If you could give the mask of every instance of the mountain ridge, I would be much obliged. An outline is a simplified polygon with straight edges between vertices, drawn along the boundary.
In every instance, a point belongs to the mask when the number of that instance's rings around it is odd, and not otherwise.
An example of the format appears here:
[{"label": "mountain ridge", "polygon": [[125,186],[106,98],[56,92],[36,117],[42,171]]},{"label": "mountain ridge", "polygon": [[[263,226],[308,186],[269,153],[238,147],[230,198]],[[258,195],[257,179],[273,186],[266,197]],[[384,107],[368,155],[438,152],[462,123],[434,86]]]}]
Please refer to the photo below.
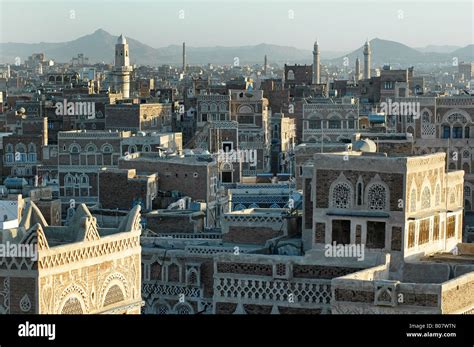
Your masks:
[{"label": "mountain ridge", "polygon": [[[118,36],[113,35],[100,28],[92,33],[82,36],[70,41],[60,42],[18,43],[12,42],[0,43],[0,62],[13,63],[17,56],[24,60],[33,53],[43,52],[48,59],[53,59],[62,63],[68,62],[79,53],[83,53],[91,63],[105,62],[113,64],[115,43]],[[191,64],[204,64],[211,63],[232,65],[235,57],[239,58],[241,64],[263,63],[264,55],[267,55],[269,63],[312,64],[312,51],[286,46],[263,43],[255,45],[198,47],[186,46],[187,62]],[[377,38],[371,40],[372,60],[372,65],[395,64],[436,63],[450,62],[454,56],[460,60],[474,61],[474,45],[469,45],[465,47],[449,46],[455,50],[451,52],[424,52],[395,41],[385,40]],[[158,48],[152,47],[126,35],[129,44],[132,63],[143,65],[158,65],[165,64],[180,65],[182,61],[182,47],[179,43]],[[345,54],[341,52],[329,51],[321,51],[321,61],[331,64],[342,63],[342,59],[349,58],[349,64],[352,65],[356,57],[363,58],[362,46]],[[446,50],[448,46],[432,46],[437,47]]]}]

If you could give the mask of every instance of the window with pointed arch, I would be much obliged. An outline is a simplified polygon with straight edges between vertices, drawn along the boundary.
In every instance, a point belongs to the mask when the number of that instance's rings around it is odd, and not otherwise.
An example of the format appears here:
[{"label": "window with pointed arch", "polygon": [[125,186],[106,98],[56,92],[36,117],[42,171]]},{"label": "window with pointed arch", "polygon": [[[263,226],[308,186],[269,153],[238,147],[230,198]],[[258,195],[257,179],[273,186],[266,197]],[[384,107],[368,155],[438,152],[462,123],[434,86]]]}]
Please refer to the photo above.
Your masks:
[{"label": "window with pointed arch", "polygon": [[184,304],[180,304],[176,306],[174,310],[175,310],[176,314],[181,315],[186,315],[193,314],[193,308],[188,305]]},{"label": "window with pointed arch", "polygon": [[431,193],[430,188],[426,186],[423,190],[422,192],[421,199],[421,205],[422,209],[429,209],[431,206]]},{"label": "window with pointed arch", "polygon": [[192,270],[188,273],[187,282],[187,284],[190,285],[196,285],[198,283],[198,279],[196,271]]},{"label": "window with pointed arch", "polygon": [[416,210],[416,191],[414,188],[411,190],[410,197],[410,212],[415,212]]},{"label": "window with pointed arch", "polygon": [[367,205],[369,209],[374,210],[383,210],[387,209],[387,188],[383,184],[379,183],[375,183],[370,185],[367,189]]},{"label": "window with pointed arch", "polygon": [[352,187],[348,183],[342,182],[334,185],[332,189],[331,196],[331,206],[335,208],[348,208],[352,207]]}]

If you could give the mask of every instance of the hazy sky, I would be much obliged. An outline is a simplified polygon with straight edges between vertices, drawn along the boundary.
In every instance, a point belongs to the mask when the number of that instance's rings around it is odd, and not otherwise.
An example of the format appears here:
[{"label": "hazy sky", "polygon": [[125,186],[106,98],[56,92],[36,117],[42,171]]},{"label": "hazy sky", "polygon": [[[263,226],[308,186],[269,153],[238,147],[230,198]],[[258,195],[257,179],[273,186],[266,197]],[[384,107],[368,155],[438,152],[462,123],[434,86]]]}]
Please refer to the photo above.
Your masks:
[{"label": "hazy sky", "polygon": [[160,47],[185,41],[190,46],[211,46],[220,45],[229,46],[268,43],[310,49],[317,36],[322,51],[346,51],[359,48],[366,38],[379,38],[397,41],[413,47],[420,47],[428,45],[453,45],[464,46],[473,42],[473,0],[415,1],[400,1],[380,0],[376,1],[300,0],[186,0],[140,0],[136,1],[104,0],[61,1],[57,0],[0,0],[0,42],[59,42],[72,40],[101,28],[115,35],[123,34],[136,39],[153,47]]}]

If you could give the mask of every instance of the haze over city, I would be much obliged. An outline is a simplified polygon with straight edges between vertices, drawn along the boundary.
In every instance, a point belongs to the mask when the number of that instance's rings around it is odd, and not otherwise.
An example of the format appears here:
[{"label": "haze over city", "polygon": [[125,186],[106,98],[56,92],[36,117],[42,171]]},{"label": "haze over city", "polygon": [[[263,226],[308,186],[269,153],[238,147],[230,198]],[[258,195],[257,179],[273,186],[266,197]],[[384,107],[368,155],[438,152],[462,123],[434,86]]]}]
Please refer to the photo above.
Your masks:
[{"label": "haze over city", "polygon": [[[371,39],[376,37],[403,43],[412,47],[424,47],[430,45],[446,45],[465,46],[473,43],[473,5],[471,1],[294,1],[247,0],[201,1],[59,1],[51,0],[46,2],[25,0],[18,1],[2,0],[0,4],[1,12],[1,33],[0,42],[10,42],[29,43],[70,41],[100,28],[116,34],[123,33],[155,48],[162,47],[184,41],[196,47],[253,45],[263,43],[294,47],[304,49],[317,38],[324,51],[351,51],[367,38]],[[35,23],[35,31],[29,25],[17,25],[23,23]]]}]

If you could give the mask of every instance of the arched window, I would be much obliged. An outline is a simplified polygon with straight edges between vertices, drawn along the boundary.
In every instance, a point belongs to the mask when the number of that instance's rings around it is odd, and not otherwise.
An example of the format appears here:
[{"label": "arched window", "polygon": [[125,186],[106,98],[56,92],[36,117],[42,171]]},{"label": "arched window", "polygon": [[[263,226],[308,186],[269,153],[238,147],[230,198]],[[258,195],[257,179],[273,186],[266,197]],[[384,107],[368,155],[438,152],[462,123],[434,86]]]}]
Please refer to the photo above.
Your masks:
[{"label": "arched window", "polygon": [[431,192],[429,187],[425,187],[422,192],[421,199],[421,208],[423,209],[427,209],[431,207]]},{"label": "arched window", "polygon": [[34,153],[32,152],[36,153],[36,145],[34,143],[30,143],[28,146],[28,152],[30,153]]},{"label": "arched window", "polygon": [[189,305],[183,304],[179,304],[175,307],[174,311],[175,309],[176,314],[183,315],[188,315],[193,313],[193,309]]},{"label": "arched window", "polygon": [[348,208],[352,207],[352,190],[351,186],[347,183],[341,182],[343,183],[338,183],[332,188],[331,197],[331,203],[332,207],[337,208]]},{"label": "arched window", "polygon": [[93,144],[89,144],[86,148],[86,152],[91,153],[96,152],[97,150],[96,146]]},{"label": "arched window", "polygon": [[21,153],[26,153],[26,146],[24,144],[20,143],[15,146],[15,148],[16,152]]},{"label": "arched window", "polygon": [[71,174],[67,174],[65,177],[65,185],[73,185],[74,183],[74,178]]},{"label": "arched window", "polygon": [[108,291],[105,297],[103,306],[105,307],[122,301],[124,300],[124,295],[121,289],[118,285],[113,285]]},{"label": "arched window", "polygon": [[111,145],[109,144],[104,144],[102,147],[102,152],[105,153],[112,153],[113,149]]},{"label": "arched window", "polygon": [[197,277],[196,271],[192,270],[188,273],[187,284],[190,285],[196,285],[197,283],[198,278]]},{"label": "arched window", "polygon": [[369,209],[376,210],[385,210],[387,207],[387,191],[385,186],[379,183],[375,183],[370,185],[367,189],[368,189],[367,196],[367,204]]},{"label": "arched window", "polygon": [[89,181],[89,179],[87,175],[82,175],[81,178],[81,184],[86,185],[88,185]]},{"label": "arched window", "polygon": [[79,145],[77,144],[74,144],[70,145],[69,149],[70,153],[75,154],[76,154],[80,153],[81,149]]},{"label": "arched window", "polygon": [[7,144],[6,147],[6,152],[9,153],[13,153],[13,145],[11,144]]},{"label": "arched window", "polygon": [[83,309],[81,303],[77,298],[73,297],[70,297],[66,302],[63,307],[61,311],[61,314],[83,314]]},{"label": "arched window", "polygon": [[213,112],[217,112],[217,105],[214,103],[213,102],[210,106],[210,111]]},{"label": "arched window", "polygon": [[204,112],[208,112],[209,110],[209,108],[207,104],[206,103],[202,103],[204,104],[201,104],[201,111]]},{"label": "arched window", "polygon": [[289,70],[287,74],[287,79],[289,80],[293,80],[295,79],[295,75],[293,70]]}]

